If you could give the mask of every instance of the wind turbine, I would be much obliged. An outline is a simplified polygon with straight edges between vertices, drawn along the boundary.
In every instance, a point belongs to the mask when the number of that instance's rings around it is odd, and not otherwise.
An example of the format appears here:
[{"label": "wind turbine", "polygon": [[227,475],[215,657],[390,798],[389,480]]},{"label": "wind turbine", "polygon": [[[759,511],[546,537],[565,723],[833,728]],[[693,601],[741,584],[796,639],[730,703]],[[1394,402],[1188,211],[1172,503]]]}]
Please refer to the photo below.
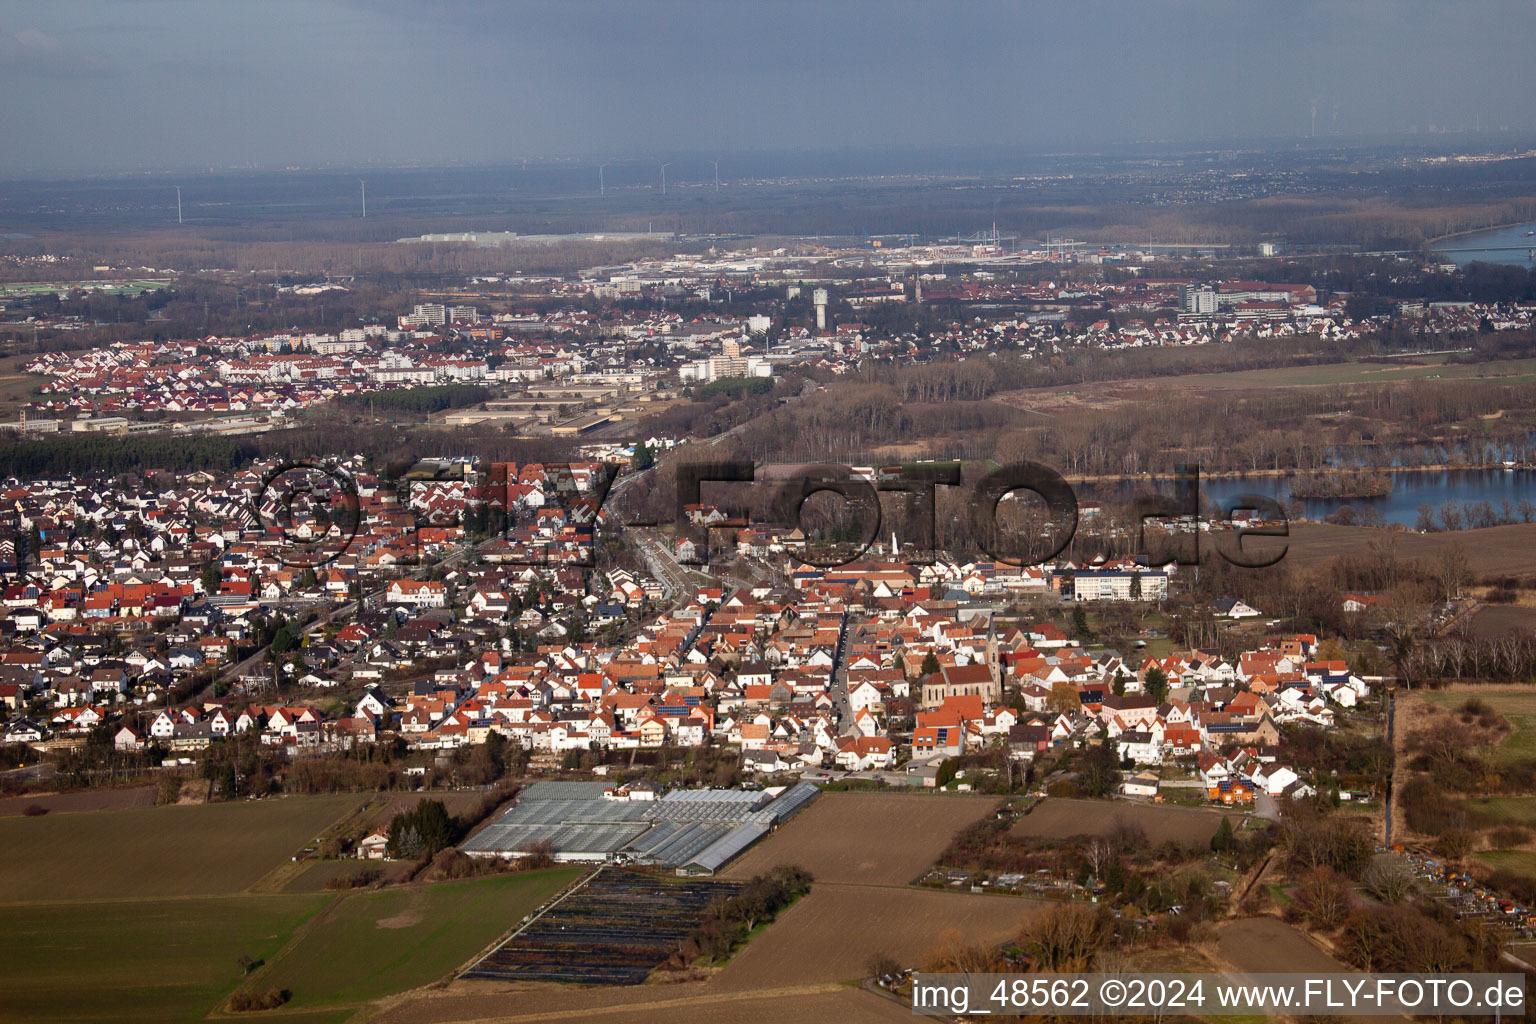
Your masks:
[{"label": "wind turbine", "polygon": [[719,161],[715,159],[714,163],[715,187],[715,191],[718,193],[720,187],[719,176]]},{"label": "wind turbine", "polygon": [[175,186],[177,194],[178,222],[179,225],[183,223],[182,209],[181,190],[181,186]]},{"label": "wind turbine", "polygon": [[609,165],[605,163],[599,165],[600,187],[600,196],[606,196],[604,174],[605,168]]},{"label": "wind turbine", "polygon": [[658,161],[660,165],[661,187],[663,198],[666,194],[666,181],[665,170],[671,164]]},{"label": "wind turbine", "polygon": [[364,180],[360,179],[359,181],[361,190],[362,212],[362,218],[366,219],[366,184]]}]

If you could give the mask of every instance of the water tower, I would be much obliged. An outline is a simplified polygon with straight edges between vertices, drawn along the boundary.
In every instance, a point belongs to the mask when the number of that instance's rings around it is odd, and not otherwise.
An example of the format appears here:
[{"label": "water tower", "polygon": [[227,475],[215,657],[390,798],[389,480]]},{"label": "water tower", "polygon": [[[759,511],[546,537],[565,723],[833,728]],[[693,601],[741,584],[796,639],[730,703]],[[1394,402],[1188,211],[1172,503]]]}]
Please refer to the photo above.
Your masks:
[{"label": "water tower", "polygon": [[819,334],[826,331],[826,309],[828,301],[828,291],[824,288],[817,288],[813,293],[813,302],[815,309],[817,330]]}]

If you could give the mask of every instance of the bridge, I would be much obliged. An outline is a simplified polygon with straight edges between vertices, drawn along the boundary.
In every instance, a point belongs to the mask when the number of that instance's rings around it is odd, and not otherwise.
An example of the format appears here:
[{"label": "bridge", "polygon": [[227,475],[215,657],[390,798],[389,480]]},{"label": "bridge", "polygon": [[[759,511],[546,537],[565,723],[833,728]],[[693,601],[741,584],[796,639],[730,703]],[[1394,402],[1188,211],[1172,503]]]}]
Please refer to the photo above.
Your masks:
[{"label": "bridge", "polygon": [[1431,251],[1442,253],[1487,252],[1500,252],[1525,250],[1530,251],[1536,250],[1536,239],[1531,243],[1519,245],[1462,247],[1458,248],[1431,247]]}]

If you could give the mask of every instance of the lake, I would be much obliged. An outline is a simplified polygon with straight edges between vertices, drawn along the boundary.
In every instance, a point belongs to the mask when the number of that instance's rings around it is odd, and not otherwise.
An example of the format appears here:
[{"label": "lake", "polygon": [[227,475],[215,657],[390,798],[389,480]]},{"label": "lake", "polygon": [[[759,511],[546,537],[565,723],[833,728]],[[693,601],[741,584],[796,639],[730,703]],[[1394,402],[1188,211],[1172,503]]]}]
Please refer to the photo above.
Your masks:
[{"label": "lake", "polygon": [[[1536,469],[1470,469],[1466,470],[1385,470],[1393,485],[1392,494],[1377,498],[1320,498],[1303,500],[1306,519],[1322,520],[1347,504],[1358,511],[1373,509],[1383,521],[1416,528],[1419,505],[1427,504],[1437,511],[1447,501],[1459,506],[1487,501],[1498,515],[1507,500],[1518,520],[1518,505],[1523,498],[1536,504]],[[1297,476],[1200,477],[1201,499],[1223,504],[1245,493],[1270,497],[1286,503]],[[1131,484],[1120,487],[1098,483],[1073,483],[1080,500],[1111,497],[1113,491],[1128,497]],[[1172,478],[1160,481],[1161,492],[1172,493]]]},{"label": "lake", "polygon": [[[1308,499],[1303,502],[1308,519],[1322,519],[1347,504],[1357,509],[1374,508],[1385,521],[1416,527],[1419,505],[1427,504],[1436,509],[1446,501],[1457,504],[1487,502],[1499,513],[1505,500],[1516,509],[1523,498],[1536,503],[1536,470],[1475,469],[1471,470],[1389,471],[1393,486],[1392,494],[1381,498]],[[1201,493],[1220,504],[1243,493],[1254,493],[1286,500],[1294,477],[1261,477],[1201,479]]]}]

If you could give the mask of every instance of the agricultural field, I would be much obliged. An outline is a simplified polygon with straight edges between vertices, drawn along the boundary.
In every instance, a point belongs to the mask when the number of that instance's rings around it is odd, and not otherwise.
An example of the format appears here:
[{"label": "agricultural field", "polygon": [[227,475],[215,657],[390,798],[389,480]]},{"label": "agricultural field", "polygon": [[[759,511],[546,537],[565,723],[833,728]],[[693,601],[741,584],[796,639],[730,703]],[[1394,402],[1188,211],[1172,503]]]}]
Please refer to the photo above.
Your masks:
[{"label": "agricultural field", "polygon": [[1505,762],[1536,757],[1536,688],[1528,687],[1454,687],[1441,691],[1421,691],[1418,696],[1429,704],[1449,710],[1455,710],[1472,696],[1490,706],[1512,726],[1512,732],[1499,744],[1484,752],[1496,762]]},{"label": "agricultural field", "polygon": [[[622,1018],[625,1024],[676,1024],[683,1021],[708,1021],[712,1024],[782,1024],[786,1021],[835,1021],[839,1024],[909,1024],[913,1013],[906,1007],[896,1002],[848,988],[830,988],[813,994],[791,993],[766,993],[754,996],[723,998],[707,998],[685,1003],[666,1003],[636,1008],[626,1008]],[[612,1014],[602,1014],[603,1018],[612,1019]],[[565,1020],[577,1020],[581,1017],[566,1017]]]},{"label": "agricultural field", "polygon": [[335,795],[254,801],[0,818],[0,901],[142,897],[166,897],[232,893],[247,889],[314,840],[318,834],[362,802],[358,795]]},{"label": "agricultural field", "polygon": [[1536,797],[1498,796],[1500,797],[1475,797],[1467,800],[1467,808],[1484,820],[1499,824],[1536,825]]},{"label": "agricultural field", "polygon": [[[347,1018],[361,1003],[446,978],[579,873],[574,868],[377,891],[321,892],[326,876],[373,866],[365,862],[302,862],[295,866],[290,857],[339,820],[355,815],[365,799],[356,795],[128,810],[67,812],[0,819],[0,911],[8,925],[0,937],[0,1021],[55,1019],[100,1022],[168,1022],[201,1020],[239,986],[289,989],[294,996],[283,1018],[292,1024],[331,1024]],[[293,892],[253,892],[294,866]],[[91,984],[80,985],[81,964],[90,964]],[[260,965],[248,979],[242,968],[251,961]]]},{"label": "agricultural field", "polygon": [[[1248,973],[1282,972],[1318,974],[1347,972],[1348,968],[1318,947],[1307,936],[1278,918],[1265,916],[1232,920],[1220,924],[1214,953],[1240,971]],[[1392,1018],[1376,1016],[1340,1016],[1327,1019],[1356,1024],[1371,1024]],[[1217,1018],[1231,1021],[1238,1018]]]},{"label": "agricultural field", "polygon": [[1343,965],[1313,944],[1304,934],[1278,918],[1265,916],[1230,920],[1218,926],[1217,952],[1238,969],[1247,972],[1340,972],[1346,970]]},{"label": "agricultural field", "polygon": [[1206,847],[1218,828],[1223,817],[1231,817],[1235,826],[1242,820],[1242,814],[1211,809],[1058,798],[1048,798],[1015,823],[1009,834],[1015,838],[1063,840],[1076,836],[1105,835],[1123,822],[1137,826],[1144,830],[1152,847],[1171,842],[1187,846]]},{"label": "agricultural field", "polygon": [[1470,622],[1469,628],[1472,634],[1479,637],[1496,636],[1512,632],[1529,630],[1536,627],[1536,607],[1513,604],[1489,604],[1477,609]]},{"label": "agricultural field", "polygon": [[[1395,532],[1399,560],[1419,560],[1432,564],[1453,544],[1463,544],[1469,569],[1475,578],[1490,575],[1530,577],[1536,574],[1536,523],[1517,523],[1474,530],[1420,534],[1409,532]],[[1341,526],[1319,523],[1291,524],[1285,564],[1303,568],[1315,566],[1340,556],[1358,556],[1369,550],[1369,544],[1383,535],[1381,530],[1369,527]]]},{"label": "agricultural field", "polygon": [[341,895],[302,929],[297,940],[252,977],[250,984],[254,989],[284,988],[292,992],[291,1008],[311,1008],[357,1004],[444,979],[582,873],[580,868],[560,868],[547,871],[512,874],[468,881],[406,886]]},{"label": "agricultural field", "polygon": [[151,807],[156,805],[156,788],[152,786],[111,789],[90,789],[40,795],[0,798],[0,816],[22,815],[29,807],[36,805],[45,808],[49,813],[112,810]]},{"label": "agricultural field", "polygon": [[910,1009],[899,1003],[840,984],[802,985],[776,990],[720,994],[711,984],[694,982],[623,989],[524,984],[489,990],[482,982],[478,991],[470,983],[456,983],[446,992],[422,994],[387,1009],[370,1024],[450,1024],[488,1019],[509,1024],[522,1020],[571,1022],[590,1021],[594,1024],[671,1024],[704,1020],[713,1024],[774,1024],[833,1021],[839,1024],[900,1024],[913,1020]]},{"label": "agricultural field", "polygon": [[1536,878],[1536,851],[1520,850],[1488,850],[1474,853],[1475,859],[1484,863],[1497,870],[1505,870],[1529,878]]},{"label": "agricultural field", "polygon": [[243,975],[239,957],[258,959],[273,956],[327,899],[319,896],[232,896],[166,900],[114,900],[85,903],[44,903],[5,906],[0,912],[7,924],[0,932],[0,1021],[66,1020],[158,1024],[199,1020],[235,988]]},{"label": "agricultural field", "polygon": [[623,988],[459,980],[440,991],[416,994],[372,1018],[380,1024],[436,1024],[490,1018],[511,1023],[523,1018],[533,1021],[709,1021],[718,1024],[780,1024],[784,1021],[892,1022],[911,1018],[910,1009],[846,985],[864,974],[869,955],[884,952],[915,963],[931,950],[957,938],[967,942],[1002,942],[1019,934],[1029,915],[1043,911],[1049,903],[1020,898],[819,882],[720,969],[701,980]]},{"label": "agricultural field", "polygon": [[[611,985],[637,985],[665,961],[701,922],[709,905],[738,893],[739,885],[707,879],[686,879],[606,868],[462,975],[466,978],[508,981],[545,981]],[[579,873],[572,869],[566,880]]]},{"label": "agricultural field", "polygon": [[888,953],[907,963],[919,963],[929,951],[958,935],[967,943],[999,943],[1018,936],[1028,918],[1050,906],[1047,902],[1014,897],[947,892],[915,888],[890,889],[816,882],[810,893],[791,907],[729,962],[714,981],[721,991],[740,991],[855,979],[865,976],[865,964],[873,953]]},{"label": "agricultural field", "polygon": [[1000,805],[997,797],[919,793],[828,792],[818,797],[811,805],[743,855],[723,873],[722,877],[743,881],[783,863],[797,865],[810,871],[817,884],[836,883],[903,886],[912,882],[929,869],[955,833],[993,812]]}]

